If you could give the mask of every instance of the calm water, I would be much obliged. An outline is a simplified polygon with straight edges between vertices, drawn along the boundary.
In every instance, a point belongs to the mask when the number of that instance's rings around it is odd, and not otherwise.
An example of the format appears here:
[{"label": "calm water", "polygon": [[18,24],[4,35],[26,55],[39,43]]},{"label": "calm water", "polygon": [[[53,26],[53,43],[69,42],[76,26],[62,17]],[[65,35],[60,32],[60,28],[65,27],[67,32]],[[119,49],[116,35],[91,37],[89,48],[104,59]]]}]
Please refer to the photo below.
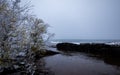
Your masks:
[{"label": "calm water", "polygon": [[[55,75],[120,75],[120,65],[119,67],[120,63],[118,59],[118,63],[117,61],[112,61],[112,60],[108,62],[107,58],[106,60],[104,58],[103,60],[95,57],[89,57],[88,55],[80,53],[68,53],[66,54],[59,54],[52,56],[46,57],[44,58],[46,63],[46,67],[50,69]],[[107,60],[107,62],[105,61]]]},{"label": "calm water", "polygon": [[[108,57],[103,57],[92,55],[85,54],[77,52],[75,53],[67,53],[63,52],[63,54],[58,54],[53,56],[45,57],[44,59],[46,63],[46,67],[50,69],[55,75],[120,75],[120,57],[115,58],[113,57],[114,58]],[[115,42],[119,42],[119,40],[85,40],[87,41],[81,40],[55,40],[51,42],[54,42],[52,43],[65,42],[80,43],[88,43],[92,42],[97,43],[102,43]],[[52,49],[55,51],[55,50],[57,51],[56,49]]]}]

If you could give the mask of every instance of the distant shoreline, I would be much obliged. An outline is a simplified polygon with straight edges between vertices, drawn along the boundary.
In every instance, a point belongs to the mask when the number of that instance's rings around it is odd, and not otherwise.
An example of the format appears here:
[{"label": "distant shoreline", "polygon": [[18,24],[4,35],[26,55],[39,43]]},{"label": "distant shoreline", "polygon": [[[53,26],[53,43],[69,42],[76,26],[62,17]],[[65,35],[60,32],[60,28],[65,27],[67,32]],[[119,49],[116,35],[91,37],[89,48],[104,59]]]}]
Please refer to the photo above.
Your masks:
[{"label": "distant shoreline", "polygon": [[72,43],[76,44],[85,43],[102,43],[110,45],[120,45],[120,40],[104,40],[106,39],[102,40],[103,39],[99,40],[98,39],[96,40],[95,40],[91,39],[93,40],[89,39],[91,40],[87,39],[52,39],[54,40],[50,40],[50,43],[54,45],[58,44],[59,43]]}]

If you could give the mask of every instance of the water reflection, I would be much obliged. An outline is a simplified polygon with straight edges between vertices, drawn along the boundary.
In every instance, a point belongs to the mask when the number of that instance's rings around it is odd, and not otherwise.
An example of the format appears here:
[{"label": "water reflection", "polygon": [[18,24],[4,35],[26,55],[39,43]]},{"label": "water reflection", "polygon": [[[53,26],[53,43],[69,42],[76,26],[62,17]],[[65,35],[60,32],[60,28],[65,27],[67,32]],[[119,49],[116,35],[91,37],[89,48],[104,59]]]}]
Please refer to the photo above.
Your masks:
[{"label": "water reflection", "polygon": [[117,58],[105,56],[99,56],[90,54],[76,53],[67,53],[63,54],[59,54],[52,56],[46,57],[44,58],[46,63],[46,67],[48,68],[56,74],[54,75],[120,75],[120,62],[119,57]]},{"label": "water reflection", "polygon": [[118,57],[109,56],[105,55],[97,55],[89,54],[88,57],[91,57],[97,60],[105,61],[103,62],[107,64],[108,64],[113,66],[120,67],[120,58]]}]

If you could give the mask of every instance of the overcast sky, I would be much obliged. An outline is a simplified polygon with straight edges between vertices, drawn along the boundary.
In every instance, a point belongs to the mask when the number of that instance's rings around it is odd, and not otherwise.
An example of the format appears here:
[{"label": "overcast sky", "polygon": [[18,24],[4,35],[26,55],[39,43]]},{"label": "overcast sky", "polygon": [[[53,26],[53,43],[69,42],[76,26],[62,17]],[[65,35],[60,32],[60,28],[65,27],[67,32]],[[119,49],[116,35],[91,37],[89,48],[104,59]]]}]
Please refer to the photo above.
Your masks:
[{"label": "overcast sky", "polygon": [[120,0],[31,0],[31,4],[34,5],[33,11],[37,16],[38,17],[42,19],[52,27],[48,29],[50,32],[55,33],[55,37],[53,38],[62,39],[120,39]]}]

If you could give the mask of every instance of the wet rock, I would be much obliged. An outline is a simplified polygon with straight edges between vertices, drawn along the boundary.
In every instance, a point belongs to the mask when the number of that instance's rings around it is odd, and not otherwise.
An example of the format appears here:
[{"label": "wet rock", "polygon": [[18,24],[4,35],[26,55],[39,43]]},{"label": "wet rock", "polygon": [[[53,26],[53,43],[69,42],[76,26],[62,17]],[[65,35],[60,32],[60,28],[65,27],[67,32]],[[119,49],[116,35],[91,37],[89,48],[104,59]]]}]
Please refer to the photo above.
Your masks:
[{"label": "wet rock", "polygon": [[58,43],[56,46],[58,50],[62,50],[69,51],[77,50],[78,49],[78,45],[77,44],[69,43]]},{"label": "wet rock", "polygon": [[65,51],[75,51],[89,53],[101,55],[117,56],[120,56],[120,46],[116,45],[109,45],[102,43],[87,43],[81,44],[77,45],[79,44],[67,43],[59,43],[56,45],[58,50]]},{"label": "wet rock", "polygon": [[52,51],[50,50],[46,50],[45,56],[56,55],[54,54],[59,54],[59,52]]},{"label": "wet rock", "polygon": [[57,54],[59,54],[59,52],[57,52],[49,50],[45,50],[43,51],[39,51],[35,52],[35,59],[39,59],[43,57],[49,56]]}]

